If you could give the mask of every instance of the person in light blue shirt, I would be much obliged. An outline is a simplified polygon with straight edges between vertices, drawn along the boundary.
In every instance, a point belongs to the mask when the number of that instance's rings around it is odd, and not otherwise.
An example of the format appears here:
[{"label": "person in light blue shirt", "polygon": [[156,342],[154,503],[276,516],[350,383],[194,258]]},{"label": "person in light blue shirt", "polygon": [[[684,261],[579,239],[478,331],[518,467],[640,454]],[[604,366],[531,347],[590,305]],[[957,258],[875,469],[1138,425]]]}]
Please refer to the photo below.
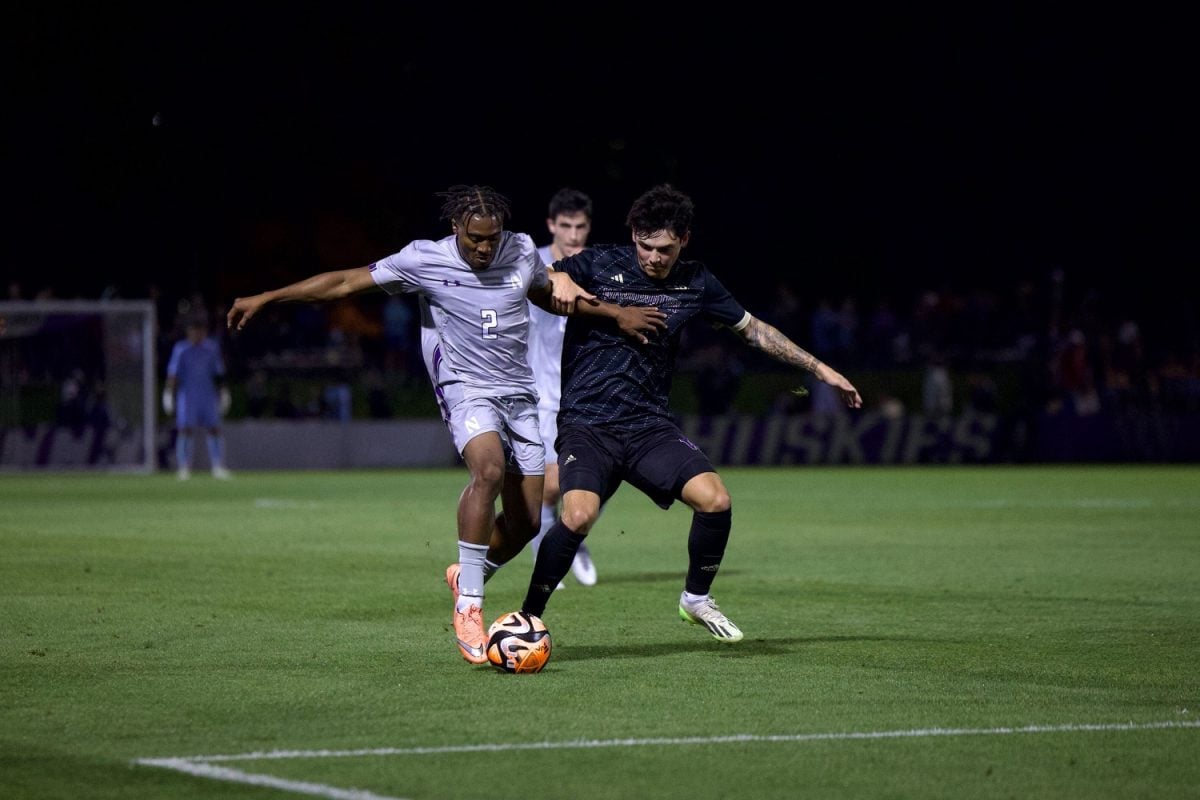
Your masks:
[{"label": "person in light blue shirt", "polygon": [[225,465],[221,421],[229,406],[230,398],[228,388],[224,385],[225,369],[219,345],[209,337],[206,320],[194,319],[187,323],[186,337],[175,343],[168,364],[162,399],[164,411],[169,415],[174,415],[177,429],[176,448],[177,475],[180,480],[190,479],[195,435],[204,430],[213,477],[224,480],[233,477]]}]

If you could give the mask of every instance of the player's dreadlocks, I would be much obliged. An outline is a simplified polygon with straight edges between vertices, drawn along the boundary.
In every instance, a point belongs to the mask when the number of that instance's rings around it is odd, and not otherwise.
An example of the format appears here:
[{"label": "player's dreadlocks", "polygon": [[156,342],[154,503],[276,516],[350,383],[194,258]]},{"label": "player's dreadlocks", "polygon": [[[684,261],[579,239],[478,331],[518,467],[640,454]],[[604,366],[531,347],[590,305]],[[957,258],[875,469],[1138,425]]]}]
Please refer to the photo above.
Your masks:
[{"label": "player's dreadlocks", "polygon": [[456,185],[443,192],[438,192],[436,195],[445,199],[441,210],[442,219],[457,223],[469,216],[495,216],[503,222],[510,217],[510,205],[508,199],[488,186],[469,185]]}]

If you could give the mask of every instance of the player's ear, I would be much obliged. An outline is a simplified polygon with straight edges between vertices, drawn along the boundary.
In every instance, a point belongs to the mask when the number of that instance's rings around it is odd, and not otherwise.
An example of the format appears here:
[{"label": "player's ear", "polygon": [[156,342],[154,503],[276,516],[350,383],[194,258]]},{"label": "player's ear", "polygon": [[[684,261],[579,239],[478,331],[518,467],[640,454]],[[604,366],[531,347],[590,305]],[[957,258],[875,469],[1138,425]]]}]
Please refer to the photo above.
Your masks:
[{"label": "player's ear", "polygon": [[690,230],[684,234],[680,240],[680,248],[681,250],[688,245],[690,237]]},{"label": "player's ear", "polygon": [[546,220],[547,228],[550,233],[554,233],[555,227],[555,222],[554,218],[549,218],[549,216]]}]

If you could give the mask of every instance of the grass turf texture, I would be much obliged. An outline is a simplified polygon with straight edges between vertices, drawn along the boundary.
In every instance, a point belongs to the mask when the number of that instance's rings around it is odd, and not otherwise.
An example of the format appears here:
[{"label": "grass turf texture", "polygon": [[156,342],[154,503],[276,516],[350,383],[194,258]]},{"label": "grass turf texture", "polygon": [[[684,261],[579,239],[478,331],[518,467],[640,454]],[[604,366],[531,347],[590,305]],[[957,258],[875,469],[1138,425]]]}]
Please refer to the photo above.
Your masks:
[{"label": "grass turf texture", "polygon": [[[601,582],[556,593],[544,618],[555,640],[552,661],[540,675],[514,676],[464,663],[453,646],[444,568],[456,555],[452,522],[465,471],[240,473],[233,482],[156,476],[0,476],[0,795],[9,798],[257,798],[301,796],[284,790],[223,782],[136,763],[134,759],[291,750],[399,749],[546,742],[637,740],[603,747],[296,758],[218,763],[221,767],[323,786],[419,800],[483,795],[490,798],[953,797],[1200,797],[1200,728],[888,738],[652,744],[643,740],[1120,723],[1200,720],[1200,467],[813,468],[724,470],[734,501],[734,533],[714,594],[747,638],[729,646],[678,620],[676,606],[686,562],[687,509],[659,510],[632,487],[621,487],[590,538]],[[532,562],[527,551],[489,583],[485,622],[520,606]]]}]

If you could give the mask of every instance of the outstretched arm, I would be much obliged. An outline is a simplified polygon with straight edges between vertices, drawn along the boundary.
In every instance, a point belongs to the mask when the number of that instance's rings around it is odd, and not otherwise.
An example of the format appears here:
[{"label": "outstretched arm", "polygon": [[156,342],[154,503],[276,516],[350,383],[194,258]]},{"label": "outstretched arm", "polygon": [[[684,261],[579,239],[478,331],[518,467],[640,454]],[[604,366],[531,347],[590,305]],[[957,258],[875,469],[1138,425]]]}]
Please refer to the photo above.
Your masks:
[{"label": "outstretched arm", "polygon": [[284,287],[248,297],[236,299],[227,314],[227,327],[239,330],[266,305],[273,302],[323,302],[340,299],[378,288],[367,266],[350,269],[321,273]]},{"label": "outstretched arm", "polygon": [[749,323],[738,332],[750,346],[760,350],[781,362],[810,372],[822,381],[838,391],[846,405],[852,408],[861,408],[862,400],[856,388],[842,375],[797,345],[776,328],[769,324],[751,316]]}]

